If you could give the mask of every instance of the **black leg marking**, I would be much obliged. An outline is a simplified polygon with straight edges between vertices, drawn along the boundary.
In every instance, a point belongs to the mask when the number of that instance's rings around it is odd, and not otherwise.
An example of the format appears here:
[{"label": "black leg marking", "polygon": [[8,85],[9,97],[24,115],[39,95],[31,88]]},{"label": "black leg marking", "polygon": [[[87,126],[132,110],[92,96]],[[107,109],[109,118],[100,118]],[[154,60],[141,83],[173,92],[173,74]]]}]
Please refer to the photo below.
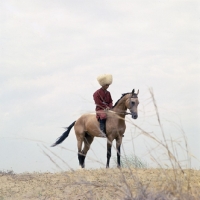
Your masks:
[{"label": "black leg marking", "polygon": [[118,167],[122,166],[120,164],[120,146],[118,146],[117,151],[117,167]]},{"label": "black leg marking", "polygon": [[81,154],[83,153],[78,153],[79,166],[80,165],[83,169],[84,167],[84,165],[85,155]]},{"label": "black leg marking", "polygon": [[111,155],[111,148],[110,144],[107,144],[107,161],[106,168],[109,168],[109,164]]}]

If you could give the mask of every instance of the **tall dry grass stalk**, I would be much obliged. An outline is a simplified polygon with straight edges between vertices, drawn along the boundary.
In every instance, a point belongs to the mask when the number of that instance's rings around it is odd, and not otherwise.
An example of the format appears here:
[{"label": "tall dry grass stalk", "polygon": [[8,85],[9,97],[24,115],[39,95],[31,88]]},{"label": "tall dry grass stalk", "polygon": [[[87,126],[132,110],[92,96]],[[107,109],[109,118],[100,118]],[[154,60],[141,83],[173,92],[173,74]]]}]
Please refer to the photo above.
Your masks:
[{"label": "tall dry grass stalk", "polygon": [[[117,174],[120,178],[119,182],[122,187],[121,189],[118,184],[114,184],[118,181],[113,180],[112,187],[114,187],[116,191],[124,193],[124,199],[163,199],[199,199],[199,195],[200,187],[198,188],[196,184],[198,182],[199,185],[199,174],[196,181],[194,175],[195,171],[187,168],[183,168],[178,158],[178,153],[176,148],[177,142],[171,138],[168,140],[164,131],[155,97],[152,89],[149,90],[155,111],[158,124],[160,128],[160,132],[162,136],[162,139],[157,138],[151,134],[147,132],[137,125],[131,121],[132,125],[137,129],[144,135],[161,147],[167,157],[169,165],[166,167],[150,152],[151,159],[156,163],[157,167],[156,169],[152,169],[140,161],[139,158],[131,161],[131,158],[126,156],[122,157],[122,162],[126,168],[125,170],[122,163],[122,168],[116,169],[112,172]],[[187,158],[188,162],[191,162],[190,155],[188,148],[188,144],[185,136],[184,131],[182,131],[184,142],[185,147],[184,147]],[[86,186],[92,186],[91,182],[89,182],[84,179],[84,181],[79,182],[75,183],[78,185],[82,184]],[[108,186],[105,182],[103,185],[96,185],[96,187],[104,188],[108,188]],[[110,170],[106,170],[104,176],[109,176]],[[138,161],[139,165],[136,165]],[[141,174],[143,173],[145,177]],[[191,166],[191,163],[188,164]],[[126,175],[129,174],[129,177]],[[153,175],[156,174],[156,177]]]},{"label": "tall dry grass stalk", "polygon": [[[156,170],[160,172],[157,180],[160,184],[161,187],[155,187],[150,185],[152,184],[145,185],[141,183],[140,179],[136,180],[139,182],[140,187],[138,187],[138,196],[135,197],[135,199],[144,199],[143,194],[145,193],[143,189],[146,188],[145,191],[156,190],[154,194],[158,194],[157,198],[162,199],[168,199],[168,195],[170,194],[169,200],[173,197],[175,199],[200,199],[200,183],[199,170],[198,175],[194,176],[194,172],[196,171],[189,168],[183,168],[178,158],[178,152],[176,147],[177,145],[176,141],[171,138],[169,142],[167,139],[162,125],[161,120],[159,113],[158,108],[154,95],[153,90],[149,88],[149,90],[154,107],[158,123],[162,137],[162,139],[159,139],[144,130],[140,127],[133,123],[132,123],[137,129],[141,131],[142,134],[154,141],[157,145],[162,147],[162,149],[166,154],[168,159],[168,163],[170,163],[170,166],[164,167],[162,163],[150,152],[151,158],[158,167]],[[186,155],[186,160],[189,162],[188,165],[191,166],[191,154],[189,153],[188,144],[183,130],[182,132],[183,136],[182,136],[185,147],[180,147],[185,151]],[[155,198],[151,197],[152,193],[148,198],[153,199]],[[168,147],[170,142],[171,147],[172,148]],[[134,178],[134,173],[133,176]]]},{"label": "tall dry grass stalk", "polygon": [[[51,174],[47,173],[25,174],[18,175],[4,172],[0,173],[0,183],[5,183],[0,185],[0,200],[9,199],[81,199],[94,199],[98,200],[102,199],[109,200],[113,199],[120,200],[200,200],[200,171],[183,167],[179,160],[176,140],[172,139],[168,140],[163,128],[157,104],[156,103],[154,94],[152,89],[149,90],[155,111],[158,125],[159,125],[162,138],[160,139],[147,132],[141,127],[137,126],[133,121],[129,122],[146,137],[150,140],[156,143],[157,147],[164,152],[168,160],[167,168],[150,150],[149,154],[157,167],[152,169],[149,165],[140,165],[143,167],[138,167],[128,163],[125,168],[95,169],[97,170],[73,170],[65,172]],[[53,152],[43,145],[44,146],[39,146],[44,154],[57,168],[62,169],[54,159],[55,157],[62,161],[65,166],[69,167],[68,163]],[[185,151],[188,162],[191,162],[191,154],[189,153],[187,141],[183,131],[184,147],[181,148]],[[129,156],[122,157],[122,162],[131,161]],[[153,151],[157,151],[156,147]]]},{"label": "tall dry grass stalk", "polygon": [[[104,170],[105,182],[97,185],[96,181],[92,182],[88,181],[86,177],[84,177],[82,181],[77,181],[75,185],[85,185],[85,187],[100,188],[103,190],[110,188],[110,183],[117,193],[120,193],[121,198],[126,200],[137,199],[139,200],[148,199],[199,199],[200,192],[200,179],[199,172],[191,169],[182,167],[182,166],[178,158],[177,144],[176,141],[171,138],[168,140],[164,131],[155,97],[152,89],[149,89],[156,115],[157,122],[160,128],[160,132],[162,136],[162,139],[157,138],[140,127],[131,121],[132,125],[137,129],[144,135],[156,143],[159,148],[161,147],[163,151],[167,157],[169,165],[163,167],[163,163],[154,156],[152,152],[148,152],[155,164],[156,162],[157,168],[150,168],[146,163],[146,165],[142,162],[136,157],[131,160],[131,158],[126,156],[122,157],[122,162],[125,168],[124,169],[122,164],[122,168],[117,169],[113,169],[113,178],[115,173],[115,179],[109,180],[105,177],[110,177],[111,170]],[[182,147],[186,154],[188,162],[191,162],[191,154],[189,153],[188,144],[185,136],[184,131],[182,131],[185,148]],[[96,199],[93,189],[86,191],[95,196],[92,196]],[[86,172],[85,176],[87,176],[88,171],[84,171]],[[191,167],[191,163],[187,164]],[[99,173],[98,169],[95,173]],[[138,161],[139,165],[136,165]],[[81,197],[84,197],[83,193]]]}]

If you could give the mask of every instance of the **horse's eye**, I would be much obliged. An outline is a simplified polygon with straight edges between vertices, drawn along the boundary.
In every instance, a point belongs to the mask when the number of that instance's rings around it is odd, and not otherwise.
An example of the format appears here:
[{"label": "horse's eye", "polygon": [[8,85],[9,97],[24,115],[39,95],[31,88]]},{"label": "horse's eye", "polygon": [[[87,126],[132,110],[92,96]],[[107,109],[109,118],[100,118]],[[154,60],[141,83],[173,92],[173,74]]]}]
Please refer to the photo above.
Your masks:
[{"label": "horse's eye", "polygon": [[133,107],[135,104],[135,102],[132,102]]}]

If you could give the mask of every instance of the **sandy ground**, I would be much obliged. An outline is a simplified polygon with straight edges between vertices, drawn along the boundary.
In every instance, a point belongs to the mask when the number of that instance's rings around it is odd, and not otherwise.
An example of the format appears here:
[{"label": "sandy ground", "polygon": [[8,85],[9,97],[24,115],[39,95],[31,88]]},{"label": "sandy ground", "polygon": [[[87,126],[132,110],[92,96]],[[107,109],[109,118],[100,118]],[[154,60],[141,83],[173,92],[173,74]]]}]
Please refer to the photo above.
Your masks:
[{"label": "sandy ground", "polygon": [[82,170],[58,173],[34,173],[30,174],[26,173],[22,174],[18,174],[0,173],[0,200],[14,199],[19,200],[30,199],[46,199],[50,200],[67,199],[116,199],[114,200],[123,199],[133,199],[135,195],[142,194],[146,194],[150,192],[156,193],[165,191],[165,193],[176,196],[174,199],[181,199],[180,196],[189,194],[195,197],[194,199],[199,199],[200,195],[200,170],[186,170],[184,173],[179,170],[148,169],[121,169],[112,169]]}]

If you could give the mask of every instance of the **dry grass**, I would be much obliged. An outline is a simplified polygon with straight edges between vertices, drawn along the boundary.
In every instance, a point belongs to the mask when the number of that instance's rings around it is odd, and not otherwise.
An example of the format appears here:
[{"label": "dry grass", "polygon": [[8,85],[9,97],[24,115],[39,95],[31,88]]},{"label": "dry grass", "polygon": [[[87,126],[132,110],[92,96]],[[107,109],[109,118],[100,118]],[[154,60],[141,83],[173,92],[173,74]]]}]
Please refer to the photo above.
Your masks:
[{"label": "dry grass", "polygon": [[[176,170],[176,178],[174,175],[174,170],[152,169],[133,169],[135,168],[123,169],[112,168],[110,169],[86,170],[79,170],[71,172],[55,173],[54,174],[48,173],[18,174],[19,175],[14,174],[0,173],[0,199],[17,199],[21,200],[28,199],[50,199],[54,200],[63,199],[102,199],[109,200],[114,199],[118,200],[122,199],[126,200],[133,199],[167,199],[186,199],[200,199],[200,171],[194,170],[184,170],[184,175],[181,170]],[[190,181],[188,184],[188,176]]]},{"label": "dry grass", "polygon": [[[151,150],[149,154],[158,167],[156,169],[150,168],[133,168],[133,164],[120,169],[116,168],[91,170],[81,170],[58,173],[49,173],[15,174],[11,171],[5,172],[0,172],[0,200],[19,199],[19,200],[30,199],[47,199],[45,200],[72,199],[79,200],[86,199],[109,200],[113,199],[118,200],[200,200],[200,170],[187,169],[189,167],[183,167],[177,153],[176,140],[170,139],[167,138],[163,129],[154,95],[152,90],[150,90],[151,98],[154,106],[157,123],[160,128],[162,139],[157,138],[156,136],[145,131],[141,128],[131,122],[134,127],[140,131],[140,133],[156,144],[158,148],[154,148],[154,151],[160,152],[163,158],[168,161],[167,169],[163,165],[162,161],[155,158]],[[184,152],[187,158],[188,166],[191,164],[191,155],[188,149],[188,145],[183,131],[183,142],[179,143],[178,144]],[[44,151],[42,152],[59,168],[56,163],[49,154]],[[67,164],[63,159],[62,161]]]}]

